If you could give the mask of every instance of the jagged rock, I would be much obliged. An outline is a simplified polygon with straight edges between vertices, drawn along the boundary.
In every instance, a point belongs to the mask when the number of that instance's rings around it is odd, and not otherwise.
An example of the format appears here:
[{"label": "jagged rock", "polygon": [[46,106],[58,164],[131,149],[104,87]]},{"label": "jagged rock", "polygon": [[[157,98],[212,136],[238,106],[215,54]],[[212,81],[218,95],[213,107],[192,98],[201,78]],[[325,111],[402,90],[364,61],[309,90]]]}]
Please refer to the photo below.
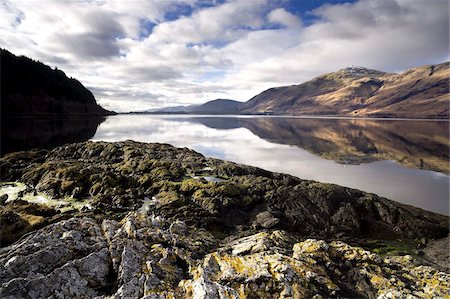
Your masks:
[{"label": "jagged rock", "polygon": [[[181,220],[190,225],[199,225],[205,228],[221,227],[220,232],[232,231],[235,226],[243,226],[249,229],[255,225],[265,228],[275,227],[307,236],[324,237],[339,236],[343,237],[438,238],[446,236],[449,231],[447,217],[400,204],[374,195],[335,185],[303,180],[288,175],[272,173],[253,167],[207,158],[189,149],[178,149],[166,144],[149,144],[126,141],[113,143],[101,142],[89,142],[66,145],[49,151],[44,150],[12,153],[0,159],[1,177],[5,180],[22,182],[34,187],[30,189],[45,193],[57,198],[72,197],[76,200],[91,199],[95,214],[122,215],[126,212],[139,209],[145,198],[156,198],[155,213],[174,220]],[[196,179],[204,173],[219,180],[208,181]]]},{"label": "jagged rock", "polygon": [[96,222],[88,218],[74,218],[66,221],[62,221],[39,230],[9,247],[0,250],[0,298],[46,298],[52,295],[56,298],[79,297],[91,297],[97,294],[96,289],[106,285],[109,271],[108,262],[108,253],[105,240]]},{"label": "jagged rock", "polygon": [[[408,244],[416,244],[415,238],[440,238],[448,235],[448,217],[403,205],[363,192],[334,185],[302,180],[288,175],[272,173],[256,168],[208,158],[187,149],[179,149],[163,144],[146,144],[128,141],[119,143],[91,142],[68,145],[49,151],[43,150],[10,154],[0,159],[2,179],[27,183],[22,200],[16,199],[1,207],[1,226],[24,235],[16,242],[0,249],[0,298],[279,298],[380,297],[436,298],[448,296],[450,276],[445,269],[415,256],[382,256],[350,244],[361,243],[368,238],[379,240],[398,238]],[[47,192],[67,204],[68,210],[64,211],[26,202],[30,192]],[[86,195],[94,208],[69,209]],[[202,180],[203,170],[219,180]],[[423,259],[434,252],[426,249]],[[74,196],[66,201],[65,196]]]},{"label": "jagged rock", "polygon": [[423,250],[423,252],[427,258],[439,266],[445,271],[450,272],[450,237],[448,236],[438,240],[431,241],[429,245]]},{"label": "jagged rock", "polygon": [[157,222],[154,215],[148,212],[130,212],[121,222],[105,220],[101,225],[91,218],[73,218],[50,225],[31,234],[14,244],[0,250],[0,297],[5,298],[71,298],[75,297],[120,298],[247,298],[251,297],[268,298],[311,298],[319,295],[325,297],[365,297],[391,298],[388,296],[408,295],[412,298],[434,298],[446,295],[450,286],[450,275],[427,266],[417,265],[411,256],[384,258],[358,247],[353,247],[343,242],[309,239],[302,241],[285,231],[262,232],[242,238],[220,242],[213,237],[205,230],[187,226],[184,222],[171,223],[159,216]]},{"label": "jagged rock", "polygon": [[262,212],[256,215],[256,220],[257,224],[264,228],[270,228],[274,226],[279,223],[280,219],[277,218],[273,216],[270,212],[266,211],[264,212]]}]

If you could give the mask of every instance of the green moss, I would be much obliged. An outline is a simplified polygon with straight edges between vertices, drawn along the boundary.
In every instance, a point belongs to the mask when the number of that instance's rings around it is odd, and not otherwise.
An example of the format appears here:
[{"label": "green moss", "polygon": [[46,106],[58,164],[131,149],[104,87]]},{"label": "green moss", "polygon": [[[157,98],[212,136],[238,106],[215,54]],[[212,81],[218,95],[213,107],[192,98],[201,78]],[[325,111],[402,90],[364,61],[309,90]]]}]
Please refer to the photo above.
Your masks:
[{"label": "green moss", "polygon": [[124,175],[133,173],[135,170],[135,163],[133,163],[127,162],[122,164],[116,169],[119,171]]},{"label": "green moss", "polygon": [[150,174],[153,179],[168,179],[172,178],[172,175],[168,168],[159,167],[154,169],[150,172]]},{"label": "green moss", "polygon": [[162,191],[173,191],[178,192],[180,189],[182,183],[180,182],[176,182],[168,180],[160,180],[162,181],[157,181],[154,183],[152,185],[150,189],[153,192],[151,193],[155,193],[155,194]]},{"label": "green moss", "polygon": [[149,174],[145,174],[141,176],[140,176],[138,180],[138,184],[142,187],[146,188],[151,186],[153,181],[151,176]]},{"label": "green moss", "polygon": [[226,182],[222,184],[220,184],[216,189],[215,187],[215,192],[228,197],[236,197],[244,193],[244,190],[241,185],[235,184],[230,182]]},{"label": "green moss", "polygon": [[190,178],[192,179],[187,179],[182,181],[180,191],[191,194],[198,190],[199,189],[205,188],[205,185],[207,185],[203,183],[198,180],[194,179]]},{"label": "green moss", "polygon": [[177,204],[182,205],[184,202],[184,200],[177,192],[173,191],[164,191],[157,194],[156,197],[160,205],[166,205],[170,204],[172,205],[175,203],[179,203]]},{"label": "green moss", "polygon": [[400,240],[402,241],[395,240],[389,241],[391,240],[368,240],[360,243],[358,245],[365,249],[373,252],[381,256],[404,255],[410,255],[417,256],[418,254],[417,244],[415,242],[408,240]]}]

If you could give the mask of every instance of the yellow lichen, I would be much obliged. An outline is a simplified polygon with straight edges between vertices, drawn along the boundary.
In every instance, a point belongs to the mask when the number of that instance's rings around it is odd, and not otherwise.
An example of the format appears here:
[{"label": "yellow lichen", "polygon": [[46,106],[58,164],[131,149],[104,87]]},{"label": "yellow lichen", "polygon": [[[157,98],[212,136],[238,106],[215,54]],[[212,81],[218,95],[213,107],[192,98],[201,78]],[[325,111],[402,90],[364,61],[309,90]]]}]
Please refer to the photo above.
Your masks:
[{"label": "yellow lichen", "polygon": [[31,226],[33,226],[41,223],[45,221],[45,217],[41,216],[34,215],[22,213],[18,213],[22,219],[26,220]]}]

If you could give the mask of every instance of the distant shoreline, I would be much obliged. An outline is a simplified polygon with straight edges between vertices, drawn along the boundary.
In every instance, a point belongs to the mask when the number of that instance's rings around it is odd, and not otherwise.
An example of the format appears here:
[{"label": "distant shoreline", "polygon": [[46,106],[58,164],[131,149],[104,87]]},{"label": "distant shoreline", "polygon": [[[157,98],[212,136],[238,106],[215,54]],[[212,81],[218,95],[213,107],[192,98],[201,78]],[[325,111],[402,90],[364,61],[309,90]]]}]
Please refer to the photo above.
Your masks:
[{"label": "distant shoreline", "polygon": [[116,115],[118,113],[114,113],[114,114],[103,115],[89,114],[76,114],[56,115],[52,114],[32,115],[22,115],[18,114],[12,115],[6,115],[2,114],[1,117],[3,119],[40,119],[57,120],[78,119],[90,119],[105,118],[108,116]]},{"label": "distant shoreline", "polygon": [[350,116],[328,115],[295,115],[273,114],[268,115],[266,114],[218,114],[210,113],[206,114],[190,113],[179,113],[177,112],[173,113],[147,112],[117,112],[117,115],[161,115],[172,116],[172,115],[187,116],[217,117],[243,118],[248,117],[275,118],[283,118],[316,119],[355,119],[378,120],[403,120],[426,121],[445,121],[450,122],[450,118],[410,118],[374,116],[375,117],[367,116]]}]

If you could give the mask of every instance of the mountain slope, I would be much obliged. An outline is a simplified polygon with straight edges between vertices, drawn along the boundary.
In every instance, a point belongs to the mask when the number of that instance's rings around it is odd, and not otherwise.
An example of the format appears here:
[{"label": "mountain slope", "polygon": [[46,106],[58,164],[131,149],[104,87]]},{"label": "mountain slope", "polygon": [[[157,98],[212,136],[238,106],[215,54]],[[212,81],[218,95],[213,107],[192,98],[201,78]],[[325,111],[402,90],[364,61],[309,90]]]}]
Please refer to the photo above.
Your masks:
[{"label": "mountain slope", "polygon": [[112,114],[112,112],[106,110],[97,104],[93,94],[74,78],[68,78],[63,71],[56,69],[52,69],[42,63],[34,61],[24,56],[19,57],[14,55],[7,50],[1,49],[1,110],[2,116],[72,116],[76,115],[85,116],[99,116]]},{"label": "mountain slope", "polygon": [[163,108],[155,110],[149,111],[147,112],[156,113],[191,114],[239,114],[239,112],[242,102],[226,99],[218,99],[210,101],[203,104],[197,105],[179,106],[175,106]]},{"label": "mountain slope", "polygon": [[272,88],[257,95],[242,105],[241,113],[262,113],[270,111],[276,114],[305,115],[373,116],[388,117],[405,117],[424,118],[428,117],[443,118],[449,118],[449,73],[450,62],[437,65],[431,65],[414,68],[400,74],[387,73],[360,67],[351,67],[317,77],[307,82],[297,85]]},{"label": "mountain slope", "polygon": [[188,111],[200,105],[189,105],[185,106],[181,105],[179,106],[171,106],[163,108],[157,109],[153,109],[145,111],[143,112],[146,113],[146,112],[153,113],[173,113],[177,114],[180,113],[182,114],[190,112]]},{"label": "mountain slope", "polygon": [[232,100],[224,99],[217,99],[205,103],[199,106],[195,107],[189,112],[198,113],[211,113],[215,114],[220,113],[236,113],[240,110],[239,109],[242,104],[242,102]]}]

